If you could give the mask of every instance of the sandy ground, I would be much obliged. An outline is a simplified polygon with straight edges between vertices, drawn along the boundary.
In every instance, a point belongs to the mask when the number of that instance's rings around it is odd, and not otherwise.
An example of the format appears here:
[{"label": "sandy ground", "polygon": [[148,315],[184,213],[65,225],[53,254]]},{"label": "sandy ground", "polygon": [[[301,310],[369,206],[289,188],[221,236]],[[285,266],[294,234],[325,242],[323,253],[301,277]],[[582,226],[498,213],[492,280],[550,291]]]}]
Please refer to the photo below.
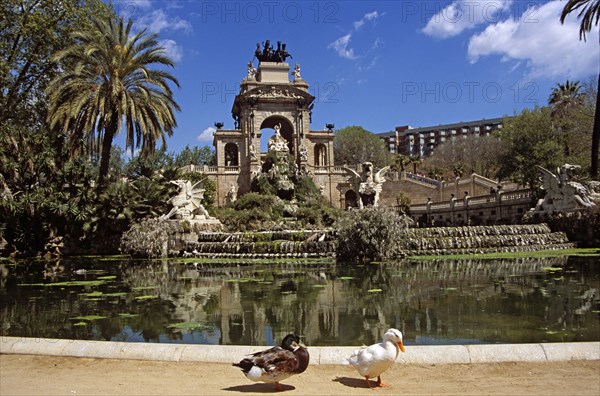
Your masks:
[{"label": "sandy ground", "polygon": [[[246,379],[239,369],[226,364],[98,359],[24,355],[0,355],[0,396],[15,395],[229,395],[275,393],[273,384],[254,383]],[[418,395],[437,394],[486,395],[600,395],[600,361],[569,361],[571,362],[422,365],[395,365],[381,377],[391,387],[368,390],[365,382],[351,367],[332,365],[309,366],[305,373],[290,378],[283,382],[284,394],[311,395],[357,395],[361,394]]]}]

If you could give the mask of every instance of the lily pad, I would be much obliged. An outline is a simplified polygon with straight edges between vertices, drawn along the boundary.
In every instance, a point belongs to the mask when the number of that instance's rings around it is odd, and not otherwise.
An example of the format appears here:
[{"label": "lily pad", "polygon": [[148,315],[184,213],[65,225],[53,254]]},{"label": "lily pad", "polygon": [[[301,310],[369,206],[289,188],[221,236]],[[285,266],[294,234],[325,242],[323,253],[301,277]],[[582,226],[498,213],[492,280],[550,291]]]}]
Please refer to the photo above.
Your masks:
[{"label": "lily pad", "polygon": [[183,322],[179,323],[176,323],[168,325],[166,327],[171,329],[184,330],[190,330],[194,329],[205,330],[211,330],[212,326],[199,322]]},{"label": "lily pad", "polygon": [[316,284],[312,286],[315,288],[325,288],[328,286],[326,285],[320,284]]},{"label": "lily pad", "polygon": [[73,326],[87,326],[88,324],[89,323],[85,322],[81,321],[83,322],[78,322],[73,324]]},{"label": "lily pad", "polygon": [[557,267],[544,267],[543,270],[549,272],[556,272],[563,271],[563,268]]},{"label": "lily pad", "polygon": [[92,280],[88,281],[71,281],[52,283],[42,283],[22,284],[18,284],[18,286],[32,286],[55,287],[62,287],[85,286],[99,286],[105,284],[105,280]]},{"label": "lily pad", "polygon": [[343,276],[336,279],[341,280],[350,280],[354,279],[354,277],[348,276]]},{"label": "lily pad", "polygon": [[374,288],[376,289],[370,289],[369,288],[368,293],[378,293],[383,291],[383,290],[379,288]]},{"label": "lily pad", "polygon": [[134,298],[137,300],[146,300],[158,298],[158,296],[150,295],[144,295],[142,296],[138,296]]},{"label": "lily pad", "polygon": [[118,316],[122,318],[129,318],[138,317],[139,315],[140,314],[123,313],[119,313]]},{"label": "lily pad", "polygon": [[117,276],[115,275],[111,275],[107,276],[103,276],[96,278],[99,280],[113,280],[117,278]]},{"label": "lily pad", "polygon": [[105,319],[106,317],[107,316],[93,315],[90,315],[86,316],[80,316],[72,318],[70,319],[84,321],[82,320],[92,321],[96,320]]},{"label": "lily pad", "polygon": [[137,287],[133,287],[132,290],[134,291],[147,290],[156,289],[159,287],[157,286],[139,286]]}]

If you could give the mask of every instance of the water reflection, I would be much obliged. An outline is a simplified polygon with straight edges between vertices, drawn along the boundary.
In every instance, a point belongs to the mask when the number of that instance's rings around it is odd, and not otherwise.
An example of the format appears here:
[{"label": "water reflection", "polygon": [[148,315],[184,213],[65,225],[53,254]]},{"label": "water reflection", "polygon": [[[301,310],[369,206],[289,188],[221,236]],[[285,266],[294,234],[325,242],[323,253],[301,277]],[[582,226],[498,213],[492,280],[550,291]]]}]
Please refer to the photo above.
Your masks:
[{"label": "water reflection", "polygon": [[271,345],[292,330],[301,334],[307,345],[353,345],[368,344],[379,340],[387,328],[396,327],[404,331],[407,344],[435,344],[510,343],[600,340],[599,258],[570,258],[534,259],[405,261],[355,266],[329,262],[257,263],[180,263],[169,261],[133,261],[65,260],[54,271],[39,261],[0,262],[0,315],[3,335],[18,336],[178,343]]}]

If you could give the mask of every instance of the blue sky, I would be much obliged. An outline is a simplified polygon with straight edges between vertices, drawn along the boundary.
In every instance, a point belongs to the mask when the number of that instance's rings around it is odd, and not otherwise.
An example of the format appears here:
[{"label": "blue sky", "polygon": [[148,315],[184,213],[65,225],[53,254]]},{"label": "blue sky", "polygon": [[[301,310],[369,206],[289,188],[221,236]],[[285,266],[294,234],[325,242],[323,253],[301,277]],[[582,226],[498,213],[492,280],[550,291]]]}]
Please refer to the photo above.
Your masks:
[{"label": "blue sky", "polygon": [[587,42],[579,41],[579,23],[574,14],[562,26],[558,19],[565,1],[475,0],[433,1],[267,1],[119,0],[113,2],[118,12],[135,20],[136,26],[159,34],[159,40],[177,64],[172,72],[179,80],[182,88],[175,91],[175,98],[183,110],[177,115],[178,128],[167,142],[169,151],[177,152],[186,146],[211,146],[214,121],[223,121],[226,128],[232,128],[231,107],[257,43],[267,40],[285,42],[293,58],[288,60],[292,68],[299,62],[303,78],[312,86],[310,92],[317,98],[310,129],[319,130],[327,123],[334,123],[337,128],[357,124],[375,133],[390,131],[401,124],[417,127],[511,115],[523,109],[546,104],[552,86],[567,79],[585,82],[597,77],[600,60],[597,32],[591,32]]}]

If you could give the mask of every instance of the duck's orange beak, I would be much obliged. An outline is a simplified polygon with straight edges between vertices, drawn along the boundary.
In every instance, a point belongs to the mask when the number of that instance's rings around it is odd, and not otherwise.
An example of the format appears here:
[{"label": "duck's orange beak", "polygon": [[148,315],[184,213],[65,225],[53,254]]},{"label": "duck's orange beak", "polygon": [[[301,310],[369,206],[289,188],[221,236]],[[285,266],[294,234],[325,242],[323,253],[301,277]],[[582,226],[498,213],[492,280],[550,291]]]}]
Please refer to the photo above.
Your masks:
[{"label": "duck's orange beak", "polygon": [[398,341],[398,346],[402,352],[405,352],[405,349],[402,341],[400,341],[399,343]]}]

